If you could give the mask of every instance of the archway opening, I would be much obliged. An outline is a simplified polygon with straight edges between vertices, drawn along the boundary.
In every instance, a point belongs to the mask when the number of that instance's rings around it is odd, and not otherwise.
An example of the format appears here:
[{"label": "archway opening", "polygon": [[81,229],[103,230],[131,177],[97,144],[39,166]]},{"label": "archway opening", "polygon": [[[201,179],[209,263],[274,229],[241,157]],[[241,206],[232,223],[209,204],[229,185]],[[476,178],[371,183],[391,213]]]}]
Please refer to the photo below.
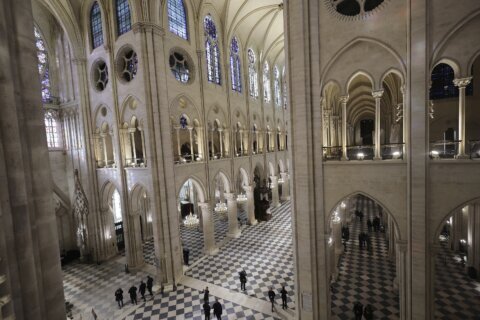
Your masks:
[{"label": "archway opening", "polygon": [[227,235],[228,229],[228,209],[226,196],[225,194],[230,192],[229,183],[227,178],[224,173],[220,172],[214,177],[214,191],[215,205],[213,211],[214,228],[215,237],[215,241],[218,247],[224,241]]},{"label": "archway opening", "polygon": [[184,265],[189,265],[194,263],[203,256],[204,250],[204,238],[202,213],[198,203],[204,202],[202,190],[196,185],[198,184],[194,179],[189,179],[181,186],[178,198],[178,213],[180,224],[180,234],[183,251],[183,259]]},{"label": "archway opening", "polygon": [[435,303],[435,319],[473,319],[480,315],[480,304],[478,303],[480,294],[480,198],[451,213],[442,223],[437,230],[436,240],[435,273],[434,289]]},{"label": "archway opening", "polygon": [[115,233],[115,237],[116,241],[115,242],[118,252],[122,252],[125,248],[124,229],[122,211],[121,202],[121,198],[119,193],[117,189],[115,189],[111,197],[110,202],[110,209],[113,216],[113,220]]},{"label": "archway opening", "polygon": [[404,108],[403,96],[404,90],[402,80],[399,75],[393,72],[389,72],[382,81],[383,93],[381,98],[380,111],[380,124],[381,130],[380,134],[381,154],[382,159],[398,159],[403,157],[404,150],[404,130],[403,126]]},{"label": "archway opening", "polygon": [[365,310],[369,304],[376,318],[400,319],[398,288],[399,280],[396,275],[395,258],[400,253],[395,249],[396,238],[398,234],[395,221],[389,213],[379,204],[374,200],[362,194],[356,194],[344,199],[333,209],[329,219],[330,235],[327,246],[329,260],[328,270],[331,281],[331,312],[333,316],[342,319],[352,319],[352,310]]}]

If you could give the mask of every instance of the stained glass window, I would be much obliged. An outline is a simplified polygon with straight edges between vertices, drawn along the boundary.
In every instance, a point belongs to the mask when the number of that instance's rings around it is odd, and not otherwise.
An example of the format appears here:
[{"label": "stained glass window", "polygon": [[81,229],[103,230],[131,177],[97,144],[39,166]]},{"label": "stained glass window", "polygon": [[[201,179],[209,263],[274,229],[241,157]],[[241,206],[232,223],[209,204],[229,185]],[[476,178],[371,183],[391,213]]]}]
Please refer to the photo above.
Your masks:
[{"label": "stained glass window", "polygon": [[114,219],[114,223],[117,223],[122,222],[123,218],[122,217],[121,200],[119,192],[115,189],[112,196],[112,208]]},{"label": "stained glass window", "polygon": [[285,70],[285,66],[283,69],[282,75],[283,87],[282,93],[283,91],[283,103],[285,110],[287,107],[287,82]]},{"label": "stained glass window", "polygon": [[235,37],[232,38],[230,49],[230,66],[232,86],[232,90],[239,92],[242,92],[241,73],[241,65],[240,61],[239,52],[238,39]]},{"label": "stained glass window", "polygon": [[277,106],[281,106],[282,104],[282,100],[280,82],[280,73],[277,66],[275,66],[274,71],[274,89],[275,103]]},{"label": "stained glass window", "polygon": [[117,27],[118,35],[121,35],[131,30],[131,17],[129,5],[128,0],[116,0],[116,7]]},{"label": "stained glass window", "polygon": [[52,109],[48,109],[45,113],[44,119],[45,123],[46,135],[48,148],[62,148],[62,143],[60,138],[61,134],[60,130],[60,126],[58,122],[59,118],[58,116],[58,112]]},{"label": "stained glass window", "polygon": [[204,28],[206,40],[205,44],[206,50],[207,74],[208,81],[220,85],[221,83],[220,55],[218,43],[217,32],[215,24],[210,14],[208,14],[204,20]]},{"label": "stained glass window", "polygon": [[271,101],[271,94],[270,81],[269,66],[267,62],[265,62],[263,70],[263,85],[264,101],[268,103]]},{"label": "stained glass window", "polygon": [[98,3],[99,2],[95,2],[92,7],[90,14],[90,22],[91,30],[92,44],[93,48],[96,48],[103,44],[103,37],[102,20],[100,7]]},{"label": "stained glass window", "polygon": [[249,86],[250,96],[254,98],[258,98],[258,76],[255,65],[256,61],[256,59],[254,51],[250,48],[247,53],[248,55],[248,60],[249,64],[248,68],[249,78]]},{"label": "stained glass window", "polygon": [[184,5],[183,0],[168,0],[167,5],[168,16],[169,28],[171,32],[175,34],[184,39],[188,39],[187,17]]},{"label": "stained glass window", "polygon": [[171,70],[173,74],[177,80],[183,83],[188,83],[188,82],[190,78],[190,74],[189,65],[187,60],[184,56],[184,55],[178,52],[174,52],[170,55],[169,59],[169,63]]},{"label": "stained glass window", "polygon": [[47,51],[45,43],[39,30],[34,26],[34,32],[36,43],[38,63],[38,68],[40,77],[42,97],[42,101],[45,103],[51,102],[51,87]]}]

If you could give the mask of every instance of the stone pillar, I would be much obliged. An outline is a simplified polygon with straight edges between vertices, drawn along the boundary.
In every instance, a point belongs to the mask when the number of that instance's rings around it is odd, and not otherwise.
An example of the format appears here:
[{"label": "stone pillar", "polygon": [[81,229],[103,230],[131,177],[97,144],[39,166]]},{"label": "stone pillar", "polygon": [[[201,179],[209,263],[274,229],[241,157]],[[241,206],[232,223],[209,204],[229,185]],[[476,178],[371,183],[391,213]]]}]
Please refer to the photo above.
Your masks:
[{"label": "stone pillar", "polygon": [[343,252],[344,249],[342,243],[342,237],[341,222],[340,215],[337,220],[333,219],[331,224],[332,228],[332,234],[334,243],[335,253],[335,260],[336,266],[339,257]]},{"label": "stone pillar", "polygon": [[220,158],[223,158],[223,134],[222,136],[223,129],[218,128],[220,129],[218,129],[219,135],[220,151]]},{"label": "stone pillar", "polygon": [[126,245],[125,248],[129,252],[126,252],[127,263],[130,268],[139,268],[144,264],[143,249],[141,235],[140,216],[140,212],[136,212],[127,215],[128,221],[128,228],[124,232],[125,241],[129,241],[129,245]]},{"label": "stone pillar", "polygon": [[278,185],[278,177],[276,176],[272,176],[270,177],[271,181],[272,199],[272,207],[275,208],[279,206],[280,204],[279,200]]},{"label": "stone pillar", "polygon": [[108,155],[106,141],[106,133],[101,133],[100,136],[102,140],[103,149],[104,167],[108,167]]},{"label": "stone pillar", "polygon": [[243,140],[243,130],[241,129],[239,130],[240,142],[240,155],[242,156],[244,155]]},{"label": "stone pillar", "polygon": [[400,320],[407,320],[408,316],[407,315],[407,301],[408,293],[407,282],[408,284],[407,275],[407,250],[408,248],[406,240],[397,240],[396,245],[396,250],[398,253],[399,259],[398,257],[398,262],[396,266],[396,271],[398,282],[400,310]]},{"label": "stone pillar", "polygon": [[204,203],[199,203],[199,206],[201,213],[203,225],[204,247],[205,254],[215,254],[218,250],[215,245],[214,228],[214,222],[209,202]]},{"label": "stone pillar", "polygon": [[283,180],[282,192],[281,199],[283,201],[290,200],[290,177],[288,173],[287,172],[284,172],[280,173]]},{"label": "stone pillar", "polygon": [[228,213],[228,231],[227,236],[232,238],[236,238],[240,236],[241,233],[238,227],[238,226],[237,203],[235,194],[231,193],[225,193],[224,195],[227,201]]},{"label": "stone pillar", "polygon": [[469,158],[465,153],[466,138],[465,129],[465,121],[466,117],[465,110],[465,96],[466,86],[468,86],[472,79],[472,77],[468,77],[466,78],[454,79],[453,84],[459,88],[459,114],[458,118],[459,138],[460,141],[456,158],[459,159],[465,159]]},{"label": "stone pillar", "polygon": [[468,217],[467,240],[467,247],[468,255],[467,262],[468,266],[474,267],[480,273],[480,204],[473,204],[468,206]]},{"label": "stone pillar", "polygon": [[243,187],[246,193],[247,201],[247,215],[248,223],[251,225],[255,225],[259,222],[255,219],[255,207],[254,203],[253,186],[245,186]]},{"label": "stone pillar", "polygon": [[453,214],[453,221],[451,226],[452,232],[451,230],[452,242],[452,250],[457,251],[459,250],[459,242],[461,238],[462,240],[462,210],[461,210]]},{"label": "stone pillar", "polygon": [[342,108],[342,160],[348,160],[347,151],[347,109],[346,111],[347,103],[349,96],[345,95],[340,97],[340,100]]},{"label": "stone pillar", "polygon": [[180,128],[178,127],[175,128],[176,132],[177,148],[177,152],[178,158],[180,161],[181,156],[181,152],[180,137]]},{"label": "stone pillar", "polygon": [[134,137],[135,131],[136,129],[134,128],[129,130],[131,142],[132,154],[133,158],[132,161],[135,165],[136,163],[137,156],[136,153],[135,136]]},{"label": "stone pillar", "polygon": [[372,96],[374,97],[375,101],[375,147],[374,160],[380,160],[382,159],[381,150],[381,99],[383,95],[384,91],[383,89],[380,90],[372,91]]},{"label": "stone pillar", "polygon": [[[194,148],[193,141],[193,127],[188,127],[189,133],[190,142],[191,150],[191,161],[194,162],[195,160]],[[213,143],[212,144],[213,146]]]},{"label": "stone pillar", "polygon": [[145,166],[146,166],[146,153],[145,140],[143,127],[140,127],[139,125],[138,130],[139,130],[141,135],[142,149],[142,153],[143,159],[142,159]]}]

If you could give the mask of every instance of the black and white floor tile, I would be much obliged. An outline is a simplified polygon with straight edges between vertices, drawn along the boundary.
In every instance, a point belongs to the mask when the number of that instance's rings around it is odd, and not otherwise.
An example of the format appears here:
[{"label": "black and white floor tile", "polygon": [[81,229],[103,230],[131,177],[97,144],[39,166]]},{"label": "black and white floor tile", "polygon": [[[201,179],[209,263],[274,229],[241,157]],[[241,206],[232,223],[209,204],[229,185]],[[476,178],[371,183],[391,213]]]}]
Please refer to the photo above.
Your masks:
[{"label": "black and white floor tile", "polygon": [[247,273],[247,284],[245,293],[251,296],[268,300],[268,289],[272,286],[277,293],[277,302],[281,304],[281,298],[279,292],[284,284],[289,294],[288,304],[290,308],[294,308],[294,285],[291,216],[291,207],[289,201],[284,203],[279,207],[273,210],[273,217],[270,221],[247,227],[239,238],[233,239],[226,244],[217,255],[209,256],[200,263],[187,272],[188,276],[235,291],[241,292],[238,272],[244,269]]},{"label": "black and white floor tile", "polygon": [[435,319],[441,320],[460,319],[465,319],[480,320],[480,282],[474,280],[469,278],[466,272],[465,267],[459,255],[442,244],[441,252],[437,254],[435,266]]},{"label": "black and white floor tile", "polygon": [[[154,299],[148,301],[125,318],[125,320],[145,320],[149,319],[178,320],[182,319],[203,320],[204,318],[202,305],[203,303],[203,295],[200,291],[184,286],[178,286],[174,292],[167,293],[162,296],[160,294],[155,295]],[[252,320],[260,320],[267,319],[276,320],[273,317],[247,308],[223,299],[218,299],[223,308],[222,319],[227,320],[247,319]],[[212,307],[215,297],[210,297],[210,304]],[[210,319],[214,319],[213,312]]]},{"label": "black and white floor tile", "polygon": [[227,213],[223,214],[217,213],[218,212],[213,212],[214,223],[214,227],[215,243],[218,245],[222,243],[225,239],[227,235],[228,229],[228,218]]},{"label": "black and white floor tile", "polygon": [[353,219],[349,226],[350,230],[350,239],[347,244],[347,250],[341,257],[339,268],[339,279],[332,285],[331,310],[333,316],[338,319],[354,319],[353,306],[358,301],[364,305],[371,304],[374,310],[374,319],[399,319],[399,301],[398,294],[393,287],[393,281],[395,277],[395,269],[394,260],[388,257],[388,246],[385,233],[373,231],[369,233],[372,245],[372,250],[360,249],[359,245],[358,236],[361,232],[368,232],[367,225],[367,219],[372,219],[376,216],[382,217],[381,208],[372,200],[360,195],[357,199],[356,208],[364,213],[363,221],[357,218]]}]

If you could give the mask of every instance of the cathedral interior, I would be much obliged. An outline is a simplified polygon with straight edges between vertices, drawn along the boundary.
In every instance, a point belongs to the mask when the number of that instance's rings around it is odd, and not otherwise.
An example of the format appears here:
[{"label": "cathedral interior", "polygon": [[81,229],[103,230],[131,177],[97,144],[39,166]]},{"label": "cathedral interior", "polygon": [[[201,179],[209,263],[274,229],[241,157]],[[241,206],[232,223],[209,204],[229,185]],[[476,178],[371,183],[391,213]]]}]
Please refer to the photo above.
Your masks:
[{"label": "cathedral interior", "polygon": [[[474,0],[0,0],[0,182],[0,320],[26,319],[67,320],[207,319],[206,304],[212,307],[212,319],[282,319],[315,320],[340,319],[439,319],[480,320],[480,36],[480,2]],[[222,315],[217,315],[215,300],[222,306]],[[130,290],[139,291],[136,301]]]}]

